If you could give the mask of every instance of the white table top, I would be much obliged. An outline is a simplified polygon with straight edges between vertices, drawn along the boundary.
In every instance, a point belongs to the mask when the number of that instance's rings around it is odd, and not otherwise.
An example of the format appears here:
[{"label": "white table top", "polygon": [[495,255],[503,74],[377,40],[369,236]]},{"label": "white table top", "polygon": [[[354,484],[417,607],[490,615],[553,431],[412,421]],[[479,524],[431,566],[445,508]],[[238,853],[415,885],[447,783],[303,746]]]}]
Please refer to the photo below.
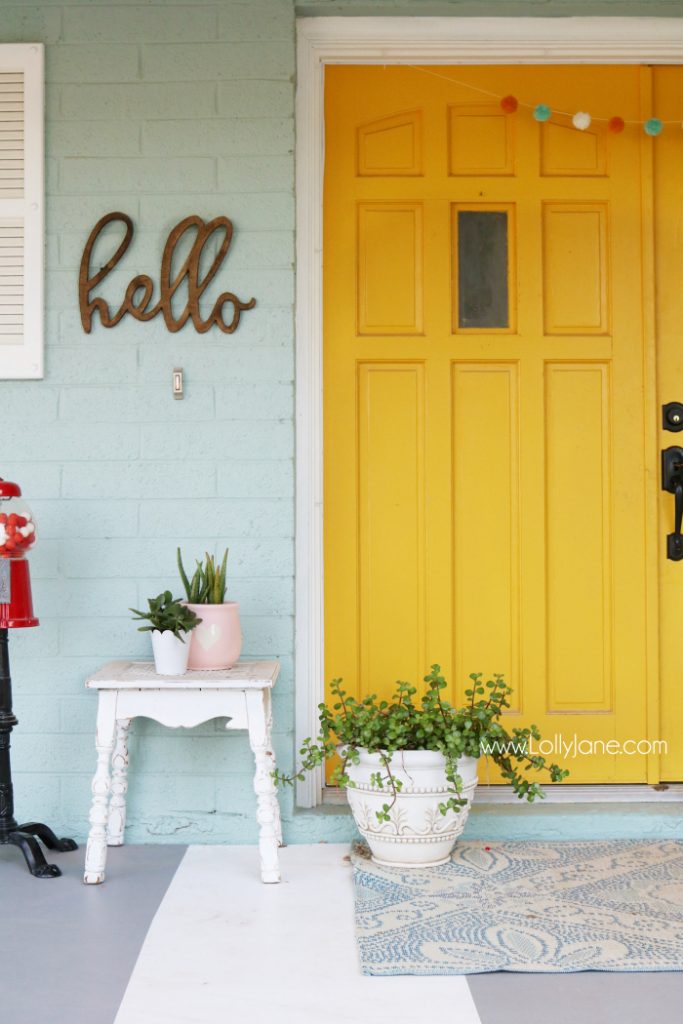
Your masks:
[{"label": "white table top", "polygon": [[279,674],[280,666],[277,660],[240,661],[231,669],[190,671],[181,676],[156,675],[153,661],[133,661],[121,660],[108,663],[86,680],[86,687],[96,689],[123,689],[178,690],[229,689],[240,690],[272,688]]}]

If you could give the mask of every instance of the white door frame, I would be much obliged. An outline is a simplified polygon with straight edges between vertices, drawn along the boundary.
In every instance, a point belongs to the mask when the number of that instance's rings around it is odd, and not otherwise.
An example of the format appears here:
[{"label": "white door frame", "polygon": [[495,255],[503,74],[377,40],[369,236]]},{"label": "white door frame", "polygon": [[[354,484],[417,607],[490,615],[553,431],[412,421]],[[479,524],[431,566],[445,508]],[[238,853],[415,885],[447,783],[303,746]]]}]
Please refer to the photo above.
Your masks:
[{"label": "white door frame", "polygon": [[[461,18],[453,17],[335,17],[301,18],[297,23],[296,167],[296,583],[295,613],[296,751],[306,737],[318,735],[318,704],[324,700],[322,312],[323,304],[322,227],[324,152],[324,69],[326,64],[683,64],[683,19],[635,17],[533,18]],[[648,632],[651,674],[657,670],[657,578],[653,572],[648,582],[650,594]],[[322,770],[296,785],[298,806],[313,807],[321,801],[325,775]],[[648,734],[658,736],[657,702],[649,701]],[[656,417],[654,408],[648,410],[652,431],[649,447],[654,468],[656,456]],[[654,472],[647,507],[656,519],[657,493]],[[654,382],[653,364],[647,368]]]}]

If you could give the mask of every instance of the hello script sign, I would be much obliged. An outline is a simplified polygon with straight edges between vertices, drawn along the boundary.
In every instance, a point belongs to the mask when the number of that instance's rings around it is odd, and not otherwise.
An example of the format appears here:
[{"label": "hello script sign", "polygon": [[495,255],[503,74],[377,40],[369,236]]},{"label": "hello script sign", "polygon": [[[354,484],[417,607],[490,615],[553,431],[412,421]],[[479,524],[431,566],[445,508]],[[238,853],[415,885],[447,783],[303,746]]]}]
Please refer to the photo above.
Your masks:
[{"label": "hello script sign", "polygon": [[[87,241],[80,264],[79,285],[79,300],[82,325],[86,333],[91,333],[94,312],[98,310],[103,327],[115,327],[127,313],[142,322],[151,320],[161,312],[169,332],[178,332],[190,319],[198,333],[205,333],[215,325],[225,333],[233,333],[239,324],[241,313],[256,306],[255,297],[243,303],[233,292],[222,292],[216,300],[210,313],[203,318],[199,306],[201,297],[218,272],[231,244],[233,232],[232,222],[226,217],[219,217],[206,221],[195,215],[188,216],[177,224],[169,234],[162,256],[158,301],[152,303],[154,284],[147,274],[137,274],[128,284],[121,306],[114,313],[104,298],[93,295],[94,291],[124,256],[133,238],[134,230],[131,218],[124,213],[112,212],[101,218],[94,227]],[[123,239],[110,259],[96,271],[91,268],[91,255],[97,239],[106,227],[113,222],[119,222],[126,227]],[[173,271],[174,253],[181,240],[190,230],[195,232],[189,253],[177,270]],[[201,278],[200,269],[203,250],[214,236],[220,240],[216,254]],[[186,289],[186,304],[182,310],[173,310],[173,298],[184,285]]]}]

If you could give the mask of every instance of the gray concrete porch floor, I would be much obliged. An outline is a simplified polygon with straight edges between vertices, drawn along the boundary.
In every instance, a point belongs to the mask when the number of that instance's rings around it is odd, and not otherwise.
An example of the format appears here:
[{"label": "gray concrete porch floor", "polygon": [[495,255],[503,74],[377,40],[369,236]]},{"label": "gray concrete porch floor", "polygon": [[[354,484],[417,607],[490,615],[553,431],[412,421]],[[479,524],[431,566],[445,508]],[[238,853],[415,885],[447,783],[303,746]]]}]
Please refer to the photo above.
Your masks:
[{"label": "gray concrete porch floor", "polygon": [[151,922],[184,855],[186,846],[126,846],[108,851],[111,884],[87,887],[82,883],[84,850],[61,854],[46,853],[49,862],[58,864],[64,873],[60,879],[34,879],[26,870],[21,852],[11,847],[0,847],[0,975],[1,983],[0,1022],[36,1019],[48,1024],[113,1024],[136,961]]},{"label": "gray concrete porch floor", "polygon": [[278,887],[260,885],[255,848],[242,847],[133,846],[110,850],[107,883],[93,888],[82,885],[83,850],[53,857],[65,873],[60,880],[38,880],[30,877],[17,850],[0,847],[0,976],[2,980],[1,1021],[36,1018],[48,1024],[212,1024],[232,1020],[253,1024],[274,1020],[300,1024],[362,1022],[381,1024],[433,1018],[460,1024],[635,1024],[683,1020],[683,972],[642,974],[587,973],[542,975],[499,973],[456,978],[366,978],[358,972],[353,931],[352,887],[345,844],[290,847],[282,851],[284,883]]}]

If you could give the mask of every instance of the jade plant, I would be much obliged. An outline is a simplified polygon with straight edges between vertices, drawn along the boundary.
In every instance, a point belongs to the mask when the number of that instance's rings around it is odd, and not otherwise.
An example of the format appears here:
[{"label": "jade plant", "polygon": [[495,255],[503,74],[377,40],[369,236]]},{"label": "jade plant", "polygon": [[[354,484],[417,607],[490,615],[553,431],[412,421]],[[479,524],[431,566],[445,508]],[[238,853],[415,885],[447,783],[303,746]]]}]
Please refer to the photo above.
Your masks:
[{"label": "jade plant", "polygon": [[196,566],[193,576],[189,579],[184,567],[180,547],[177,551],[178,568],[187,596],[187,601],[191,604],[222,604],[225,599],[227,583],[227,570],[228,548],[224,553],[221,564],[217,566],[214,556],[206,553],[204,563],[196,559]]},{"label": "jade plant", "polygon": [[138,631],[170,631],[184,643],[184,633],[190,633],[202,620],[194,612],[167,590],[156,597],[148,599],[149,610],[145,612],[130,608],[134,615],[134,620],[146,620],[149,624],[138,627]]},{"label": "jade plant", "polygon": [[339,755],[331,776],[331,782],[344,789],[355,785],[347,770],[349,764],[358,764],[360,748],[379,754],[383,770],[372,774],[371,785],[387,792],[388,801],[377,814],[379,821],[386,821],[403,784],[392,773],[391,760],[396,751],[419,750],[439,751],[444,757],[449,797],[438,806],[443,816],[450,810],[457,812],[468,802],[460,796],[463,784],[457,769],[458,758],[488,756],[499,766],[503,778],[520,798],[531,802],[544,796],[541,786],[527,777],[526,772],[546,772],[551,782],[560,782],[570,773],[533,751],[531,741],[541,740],[540,732],[535,725],[506,729],[501,720],[512,691],[500,673],[483,683],[481,673],[470,674],[472,686],[465,691],[466,703],[459,707],[452,706],[441,695],[447,683],[436,663],[424,680],[426,688],[419,698],[416,686],[399,680],[390,701],[372,694],[359,701],[342,689],[342,679],[335,679],[331,685],[333,704],[319,704],[320,732],[316,740],[306,739],[300,751],[301,765],[291,774],[272,772],[276,783],[290,785],[331,758]]}]

